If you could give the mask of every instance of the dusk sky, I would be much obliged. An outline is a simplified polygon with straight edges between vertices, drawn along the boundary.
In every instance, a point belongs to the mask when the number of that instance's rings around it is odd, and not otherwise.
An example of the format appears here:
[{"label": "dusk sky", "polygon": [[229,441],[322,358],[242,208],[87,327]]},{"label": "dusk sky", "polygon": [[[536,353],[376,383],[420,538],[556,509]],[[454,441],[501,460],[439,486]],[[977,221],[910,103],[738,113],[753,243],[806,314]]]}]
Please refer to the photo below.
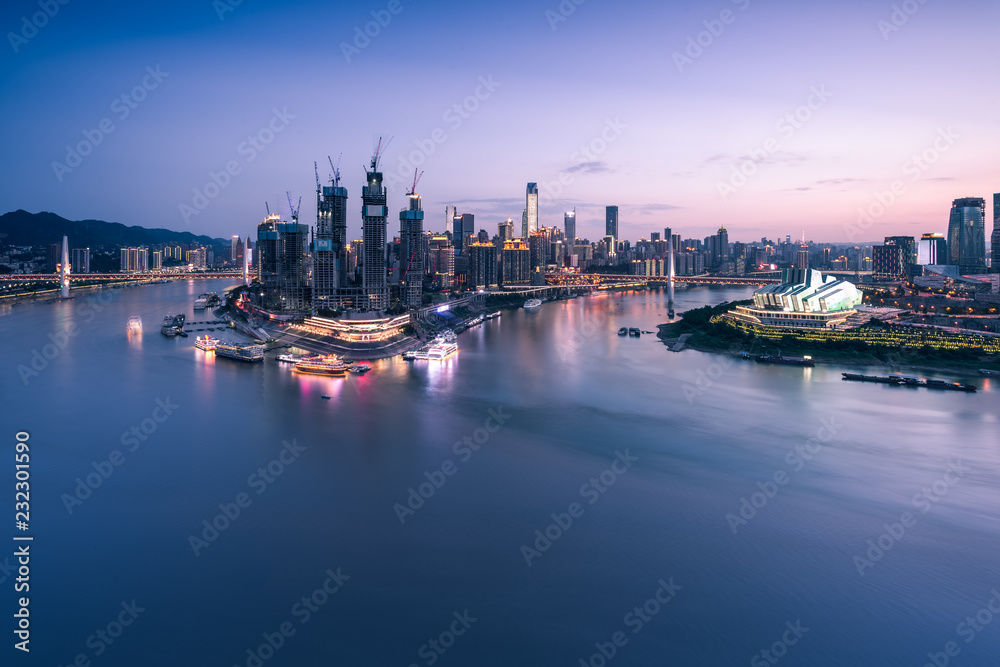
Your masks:
[{"label": "dusk sky", "polygon": [[[541,226],[562,225],[562,211],[577,207],[579,237],[602,237],[605,204],[621,206],[621,235],[633,240],[669,226],[684,236],[703,237],[725,224],[733,241],[796,236],[841,243],[946,230],[951,199],[1000,192],[997,73],[1000,69],[1000,6],[995,2],[912,0],[895,10],[892,2],[691,2],[621,3],[598,0],[530,2],[480,3],[437,2],[279,3],[226,0],[159,4],[68,1],[36,32],[21,19],[40,12],[38,1],[19,0],[3,4],[2,102],[5,133],[0,210],[52,211],[68,219],[97,219],[225,237],[252,233],[265,214],[265,203],[287,216],[286,190],[303,199],[301,221],[315,224],[315,160],[325,183],[338,156],[349,199],[349,236],[359,238],[362,176],[378,137],[393,138],[382,163],[389,180],[390,237],[417,164],[428,231],[445,231],[445,205],[476,215],[477,226],[495,234],[497,222],[511,216],[519,230],[526,182],[539,182]],[[851,239],[848,228],[898,180],[896,199]],[[205,200],[196,197],[230,161],[238,173]],[[731,176],[752,151],[761,156],[744,182]],[[66,150],[97,143],[78,163]],[[386,23],[366,43],[357,32],[376,32],[372,11]],[[259,135],[271,142],[251,151],[247,139]],[[933,160],[922,167],[910,160],[924,153]],[[130,108],[119,100],[137,90]]]}]

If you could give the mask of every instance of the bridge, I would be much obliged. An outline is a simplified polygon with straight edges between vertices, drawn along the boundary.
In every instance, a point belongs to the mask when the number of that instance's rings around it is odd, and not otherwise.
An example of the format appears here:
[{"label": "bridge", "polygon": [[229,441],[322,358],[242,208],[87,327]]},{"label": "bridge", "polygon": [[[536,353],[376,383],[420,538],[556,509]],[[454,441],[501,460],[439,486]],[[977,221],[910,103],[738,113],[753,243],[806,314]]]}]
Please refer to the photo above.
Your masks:
[{"label": "bridge", "polygon": [[[669,281],[666,276],[652,276],[609,274],[557,274],[546,274],[546,281],[549,286],[591,286],[599,289],[603,287],[619,287],[636,285],[665,284]],[[705,274],[696,276],[674,276],[674,284],[695,284],[749,286],[759,286],[781,283],[778,277],[762,276],[710,276]]]},{"label": "bridge", "polygon": [[[136,282],[158,280],[189,279],[203,279],[233,278],[242,279],[242,270],[236,271],[223,271],[155,274],[114,273],[106,274],[70,274],[67,278],[71,281],[119,281]],[[10,274],[0,275],[0,283],[24,282],[28,281],[39,282],[59,282],[61,276],[57,273],[51,274]]]}]

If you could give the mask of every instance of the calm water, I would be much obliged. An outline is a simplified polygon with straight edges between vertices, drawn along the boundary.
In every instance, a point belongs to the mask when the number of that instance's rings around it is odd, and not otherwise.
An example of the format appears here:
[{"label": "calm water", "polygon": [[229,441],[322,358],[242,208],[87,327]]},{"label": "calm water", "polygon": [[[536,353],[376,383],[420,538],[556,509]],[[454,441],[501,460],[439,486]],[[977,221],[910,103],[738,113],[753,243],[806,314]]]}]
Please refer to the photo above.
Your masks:
[{"label": "calm water", "polygon": [[[785,665],[922,665],[953,641],[951,665],[993,665],[1000,648],[1000,620],[982,610],[1000,584],[1000,474],[997,382],[977,378],[978,395],[843,383],[839,368],[771,368],[695,352],[671,353],[650,334],[637,340],[614,335],[620,325],[652,330],[666,315],[664,293],[601,296],[547,304],[536,312],[514,311],[460,336],[460,354],[444,363],[377,361],[368,376],[337,379],[298,376],[273,361],[251,365],[209,357],[194,348],[194,337],[168,340],[157,332],[164,313],[188,312],[197,293],[225,288],[226,282],[191,282],[107,292],[99,313],[81,297],[67,303],[25,305],[3,310],[3,427],[9,444],[18,429],[30,430],[33,456],[32,665],[68,665],[81,653],[98,665],[599,665],[614,650],[608,665],[772,665],[758,653],[766,648]],[[37,375],[22,381],[18,370],[70,323],[79,329]],[[747,296],[748,290],[703,288],[678,293],[678,310]],[[69,512],[66,498],[117,449],[119,466]],[[898,536],[882,538],[881,558],[858,565],[887,523]],[[128,339],[124,323],[134,313],[147,325],[142,337]],[[198,547],[190,543],[214,518],[224,528]],[[426,498],[414,512],[400,510],[423,481]],[[233,521],[215,518],[239,497],[245,505]],[[13,607],[10,578],[2,584],[4,608]],[[321,592],[330,569],[341,588]],[[980,612],[977,629],[959,623]],[[122,612],[132,600],[143,611]]]}]

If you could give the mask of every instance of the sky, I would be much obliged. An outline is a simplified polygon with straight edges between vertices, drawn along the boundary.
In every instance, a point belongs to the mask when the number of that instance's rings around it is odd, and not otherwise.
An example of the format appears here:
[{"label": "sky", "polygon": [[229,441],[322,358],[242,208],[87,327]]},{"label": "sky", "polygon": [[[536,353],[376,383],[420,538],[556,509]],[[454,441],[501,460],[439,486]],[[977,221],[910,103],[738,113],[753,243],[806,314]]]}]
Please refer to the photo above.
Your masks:
[{"label": "sky", "polygon": [[577,209],[578,237],[603,237],[605,205],[620,206],[620,236],[634,240],[669,227],[684,237],[702,238],[725,225],[731,240],[797,237],[834,244],[873,241],[888,235],[946,231],[951,199],[1000,193],[998,94],[1000,4],[995,2],[952,0],[802,2],[735,0],[635,3],[600,0],[476,3],[393,0],[270,3],[263,0],[182,0],[167,4],[8,0],[0,13],[0,115],[5,121],[0,186],[0,210],[50,211],[70,219],[92,218],[222,237],[252,234],[267,210],[289,216],[288,192],[301,201],[300,221],[315,224],[315,161],[325,184],[337,159],[349,198],[349,236],[360,238],[363,171],[382,136],[392,235],[416,168],[428,231],[445,231],[445,206],[476,215],[477,226],[495,235],[497,223],[511,216],[518,230],[528,181],[540,184],[540,226],[562,226],[563,211]]}]

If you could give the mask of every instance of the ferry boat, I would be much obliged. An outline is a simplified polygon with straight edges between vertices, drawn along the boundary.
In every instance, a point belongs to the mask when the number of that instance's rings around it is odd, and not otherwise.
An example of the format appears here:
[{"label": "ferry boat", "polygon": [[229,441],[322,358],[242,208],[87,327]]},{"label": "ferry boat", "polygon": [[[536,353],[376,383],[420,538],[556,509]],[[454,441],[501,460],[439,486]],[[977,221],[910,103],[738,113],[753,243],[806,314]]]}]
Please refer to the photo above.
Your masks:
[{"label": "ferry boat", "polygon": [[311,360],[303,360],[295,363],[294,370],[302,373],[342,377],[346,375],[348,367],[345,363],[337,358],[336,355],[328,355],[319,359]]},{"label": "ferry boat", "polygon": [[349,366],[348,371],[354,374],[358,375],[362,375],[366,373],[372,369],[372,367],[366,364],[357,364]]},{"label": "ferry boat", "polygon": [[452,356],[457,353],[458,349],[454,332],[448,331],[436,338],[427,345],[416,350],[410,351],[403,355],[405,360],[443,360]]},{"label": "ferry boat", "polygon": [[788,357],[764,354],[756,356],[756,362],[761,363],[765,363],[811,367],[815,365],[812,359],[808,357]]},{"label": "ferry boat", "polygon": [[985,376],[989,376],[993,377],[1000,376],[1000,371],[988,369],[978,369],[979,374]]},{"label": "ferry boat", "polygon": [[633,337],[640,337],[641,333],[639,328],[633,327],[632,327],[628,329],[628,331],[629,335]]},{"label": "ferry boat", "polygon": [[537,299],[529,299],[524,303],[523,307],[526,309],[533,309],[538,308],[542,304],[541,300]]},{"label": "ferry boat", "polygon": [[127,329],[128,333],[142,333],[142,321],[140,316],[135,315],[129,317],[127,325]]},{"label": "ferry boat", "polygon": [[204,351],[214,351],[220,340],[213,338],[206,334],[204,337],[200,337],[196,339],[195,347]]},{"label": "ferry boat", "polygon": [[899,386],[915,386],[933,389],[960,391],[972,393],[977,391],[976,386],[955,382],[948,382],[941,380],[920,380],[916,378],[898,375],[878,376],[870,376],[846,372],[842,374],[843,380],[878,383]]},{"label": "ferry boat", "polygon": [[264,346],[251,343],[233,343],[218,341],[215,346],[214,350],[217,356],[225,357],[241,361],[254,362],[262,361],[264,357]]},{"label": "ferry boat", "polygon": [[185,315],[181,314],[174,316],[168,314],[164,319],[161,328],[161,333],[167,336],[175,336],[184,331],[183,330],[185,319]]},{"label": "ferry boat", "polygon": [[618,335],[620,336],[624,336],[628,335],[628,328],[626,327],[621,327],[618,331]]}]

